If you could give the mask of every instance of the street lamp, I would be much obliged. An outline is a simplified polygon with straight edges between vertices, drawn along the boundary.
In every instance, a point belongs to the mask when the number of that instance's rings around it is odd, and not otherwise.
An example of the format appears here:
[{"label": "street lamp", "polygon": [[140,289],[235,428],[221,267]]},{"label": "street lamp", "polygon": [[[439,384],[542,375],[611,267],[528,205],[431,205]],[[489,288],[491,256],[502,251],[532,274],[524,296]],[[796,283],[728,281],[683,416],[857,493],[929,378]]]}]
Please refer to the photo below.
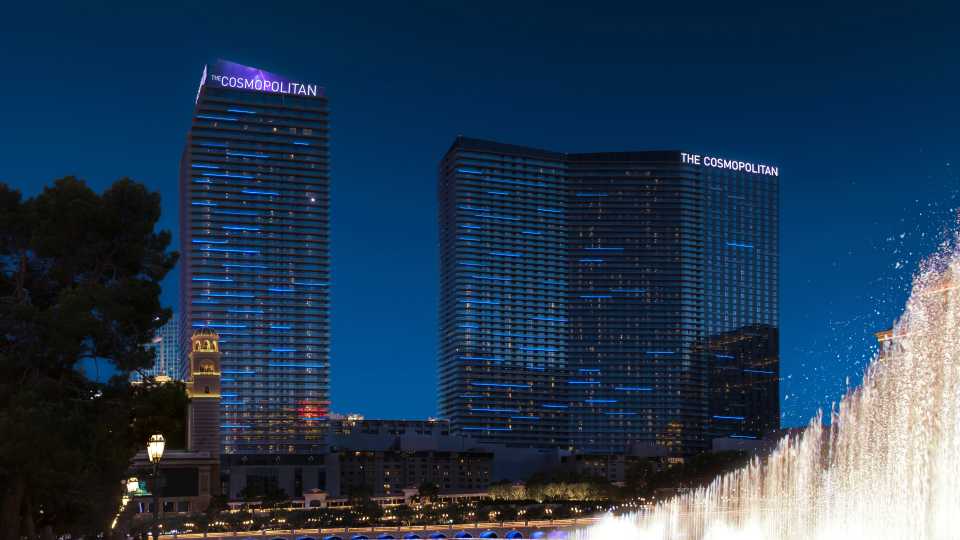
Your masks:
[{"label": "street lamp", "polygon": [[151,436],[147,445],[147,452],[149,460],[153,465],[153,475],[154,507],[153,515],[152,534],[154,540],[158,540],[159,534],[159,508],[160,500],[159,493],[160,489],[159,476],[159,466],[165,447],[165,440],[161,433]]}]

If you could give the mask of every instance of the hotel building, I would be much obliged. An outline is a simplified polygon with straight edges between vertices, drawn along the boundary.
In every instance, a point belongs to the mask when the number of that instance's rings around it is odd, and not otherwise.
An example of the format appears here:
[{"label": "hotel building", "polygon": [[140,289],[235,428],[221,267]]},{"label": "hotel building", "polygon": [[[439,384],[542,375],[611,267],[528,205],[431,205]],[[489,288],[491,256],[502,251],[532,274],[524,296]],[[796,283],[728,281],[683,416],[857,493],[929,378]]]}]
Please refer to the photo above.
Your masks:
[{"label": "hotel building", "polygon": [[675,151],[568,154],[458,137],[441,162],[439,174],[440,262],[440,411],[454,431],[509,445],[571,448],[579,452],[616,453],[688,454],[709,448],[711,439],[719,437],[756,438],[779,426],[778,375],[778,168]]},{"label": "hotel building", "polygon": [[287,454],[316,451],[322,446],[323,425],[329,410],[329,194],[328,103],[322,88],[231,62],[221,61],[205,67],[181,161],[181,296],[183,336],[203,327],[217,331],[222,355],[221,443],[223,453]]}]

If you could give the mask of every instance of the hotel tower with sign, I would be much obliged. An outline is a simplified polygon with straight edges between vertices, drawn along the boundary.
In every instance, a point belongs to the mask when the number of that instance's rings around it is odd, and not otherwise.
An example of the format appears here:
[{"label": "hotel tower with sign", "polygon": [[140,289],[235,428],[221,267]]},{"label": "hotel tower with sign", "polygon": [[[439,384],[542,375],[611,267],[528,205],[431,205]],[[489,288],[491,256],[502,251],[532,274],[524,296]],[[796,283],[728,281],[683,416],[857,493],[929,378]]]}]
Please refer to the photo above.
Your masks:
[{"label": "hotel tower with sign", "polygon": [[206,327],[218,333],[222,359],[220,433],[223,453],[305,454],[320,449],[329,408],[329,207],[328,104],[322,88],[230,62],[220,61],[205,67],[181,163],[181,299],[184,348],[192,332]]},{"label": "hotel tower with sign", "polygon": [[779,427],[778,371],[778,205],[779,170],[775,167],[672,151],[568,154],[458,137],[441,162],[439,174],[440,264],[440,410],[455,431],[510,445],[571,448],[580,452],[682,455],[709,449],[714,438],[757,438]]}]

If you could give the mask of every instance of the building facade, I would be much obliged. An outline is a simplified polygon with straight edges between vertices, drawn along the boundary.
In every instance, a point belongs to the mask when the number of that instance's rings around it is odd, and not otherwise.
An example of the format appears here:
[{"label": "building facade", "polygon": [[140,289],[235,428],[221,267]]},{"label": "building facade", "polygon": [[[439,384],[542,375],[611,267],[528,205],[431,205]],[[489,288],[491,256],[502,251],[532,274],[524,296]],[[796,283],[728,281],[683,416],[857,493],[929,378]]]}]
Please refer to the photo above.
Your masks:
[{"label": "building facade", "polygon": [[181,297],[183,336],[198,328],[211,328],[219,333],[222,356],[221,444],[223,452],[284,454],[315,451],[322,443],[322,426],[329,408],[329,199],[328,104],[322,88],[224,60],[205,67],[181,164]]},{"label": "building facade", "polygon": [[161,326],[153,340],[147,344],[146,348],[153,351],[155,356],[154,367],[141,373],[135,372],[131,374],[131,381],[140,381],[145,377],[161,377],[173,380],[184,380],[184,364],[180,356],[180,339],[179,320],[176,314],[166,323]]},{"label": "building facade", "polygon": [[714,437],[758,437],[779,426],[778,373],[778,168],[675,151],[566,154],[459,137],[441,162],[439,183],[441,288],[440,295],[440,409],[455,431],[470,431],[482,439],[512,444],[569,447],[581,452],[610,453],[626,452],[686,454],[706,450]]}]

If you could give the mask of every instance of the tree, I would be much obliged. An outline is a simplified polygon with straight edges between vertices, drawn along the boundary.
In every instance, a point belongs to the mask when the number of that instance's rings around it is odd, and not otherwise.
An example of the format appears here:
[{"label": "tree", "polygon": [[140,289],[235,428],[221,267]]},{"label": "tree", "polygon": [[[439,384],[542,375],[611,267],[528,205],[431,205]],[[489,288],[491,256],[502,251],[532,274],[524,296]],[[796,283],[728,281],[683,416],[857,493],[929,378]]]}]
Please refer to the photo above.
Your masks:
[{"label": "tree", "polygon": [[[15,539],[34,530],[94,533],[103,531],[117,509],[123,478],[132,454],[145,443],[134,436],[132,404],[154,391],[146,388],[139,397],[130,390],[129,372],[150,367],[154,357],[144,346],[171,315],[159,302],[160,282],[176,262],[177,254],[168,251],[170,233],[153,231],[160,214],[160,196],[125,178],[98,195],[74,177],[61,179],[34,198],[24,200],[19,192],[0,183],[0,434],[0,539]],[[98,369],[110,365],[116,374],[105,383],[89,380],[80,370],[86,362]]]}]

